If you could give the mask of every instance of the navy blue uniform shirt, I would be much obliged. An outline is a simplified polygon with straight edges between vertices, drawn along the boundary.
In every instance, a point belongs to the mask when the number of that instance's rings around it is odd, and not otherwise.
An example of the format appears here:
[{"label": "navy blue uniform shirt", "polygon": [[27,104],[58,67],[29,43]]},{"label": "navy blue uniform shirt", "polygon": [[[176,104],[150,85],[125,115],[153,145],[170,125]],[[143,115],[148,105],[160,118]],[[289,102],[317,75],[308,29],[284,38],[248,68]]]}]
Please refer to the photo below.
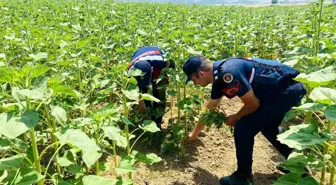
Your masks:
[{"label": "navy blue uniform shirt", "polygon": [[131,63],[128,66],[128,71],[130,71],[133,67],[137,69],[139,69],[144,73],[144,77],[136,78],[138,82],[138,87],[141,88],[146,88],[150,85],[151,81],[152,81],[158,78],[161,72],[161,70],[169,65],[170,69],[175,67],[173,62],[171,61],[167,63],[166,54],[164,51],[157,46],[146,46],[140,48],[133,54]]},{"label": "navy blue uniform shirt", "polygon": [[249,90],[253,89],[256,96],[259,100],[271,99],[279,93],[279,91],[286,80],[291,79],[298,75],[299,73],[296,69],[292,68],[277,61],[268,60],[256,58],[249,59],[245,58],[233,58],[222,61],[218,61],[214,62],[214,82],[212,88],[211,95],[211,99],[216,99],[220,98],[224,95],[229,98],[233,98],[235,95],[240,97],[246,94]]},{"label": "navy blue uniform shirt", "polygon": [[146,47],[139,48],[133,55],[131,60],[132,60],[128,67],[128,69],[129,69],[134,66],[137,62],[142,61],[147,61],[150,65],[152,67],[156,69],[162,69],[166,67],[166,63],[164,62],[164,58],[165,52],[158,47],[156,46],[144,46]]}]

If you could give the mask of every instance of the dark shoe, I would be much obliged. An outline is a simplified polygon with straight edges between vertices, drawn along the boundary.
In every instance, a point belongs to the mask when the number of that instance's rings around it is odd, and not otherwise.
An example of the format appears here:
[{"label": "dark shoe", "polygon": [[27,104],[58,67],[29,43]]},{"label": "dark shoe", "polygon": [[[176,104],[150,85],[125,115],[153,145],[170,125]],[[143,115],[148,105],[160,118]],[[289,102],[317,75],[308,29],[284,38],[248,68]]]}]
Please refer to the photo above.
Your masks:
[{"label": "dark shoe", "polygon": [[219,182],[220,182],[220,185],[253,185],[254,183],[253,184],[253,179],[252,175],[250,175],[247,177],[243,177],[239,176],[237,172],[234,172],[232,175],[228,176],[222,177]]}]

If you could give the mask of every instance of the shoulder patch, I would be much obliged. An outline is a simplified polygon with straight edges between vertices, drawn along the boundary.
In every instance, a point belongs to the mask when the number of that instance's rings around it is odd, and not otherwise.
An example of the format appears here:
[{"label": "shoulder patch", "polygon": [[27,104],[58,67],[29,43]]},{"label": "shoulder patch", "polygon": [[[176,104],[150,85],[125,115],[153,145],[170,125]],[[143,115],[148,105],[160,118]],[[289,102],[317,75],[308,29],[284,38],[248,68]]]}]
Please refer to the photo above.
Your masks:
[{"label": "shoulder patch", "polygon": [[223,76],[223,81],[226,83],[231,83],[233,80],[233,75],[230,73],[225,73]]}]

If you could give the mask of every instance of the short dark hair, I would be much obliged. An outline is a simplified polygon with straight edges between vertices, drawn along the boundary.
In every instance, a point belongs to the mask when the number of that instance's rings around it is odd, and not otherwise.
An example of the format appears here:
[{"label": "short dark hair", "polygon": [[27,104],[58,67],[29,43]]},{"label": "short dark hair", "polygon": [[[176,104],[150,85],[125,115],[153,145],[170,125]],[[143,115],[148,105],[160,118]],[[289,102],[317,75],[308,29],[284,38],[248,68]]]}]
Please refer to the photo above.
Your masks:
[{"label": "short dark hair", "polygon": [[199,72],[202,71],[209,71],[211,68],[211,64],[212,64],[210,60],[204,59],[201,64],[199,68],[198,67],[197,71],[192,74],[192,75],[197,77],[198,79],[199,77]]}]

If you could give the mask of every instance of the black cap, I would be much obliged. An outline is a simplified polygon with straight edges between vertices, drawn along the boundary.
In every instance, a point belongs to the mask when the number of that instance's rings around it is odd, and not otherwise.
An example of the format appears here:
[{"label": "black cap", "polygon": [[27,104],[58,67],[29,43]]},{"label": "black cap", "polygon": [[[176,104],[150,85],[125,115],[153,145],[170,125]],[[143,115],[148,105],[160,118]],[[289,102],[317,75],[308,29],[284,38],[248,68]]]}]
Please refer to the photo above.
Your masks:
[{"label": "black cap", "polygon": [[184,65],[183,68],[184,73],[188,76],[187,77],[186,83],[188,83],[191,79],[192,74],[196,72],[197,72],[197,71],[200,67],[202,63],[205,59],[204,57],[200,57],[194,56],[190,58],[189,58]]}]

